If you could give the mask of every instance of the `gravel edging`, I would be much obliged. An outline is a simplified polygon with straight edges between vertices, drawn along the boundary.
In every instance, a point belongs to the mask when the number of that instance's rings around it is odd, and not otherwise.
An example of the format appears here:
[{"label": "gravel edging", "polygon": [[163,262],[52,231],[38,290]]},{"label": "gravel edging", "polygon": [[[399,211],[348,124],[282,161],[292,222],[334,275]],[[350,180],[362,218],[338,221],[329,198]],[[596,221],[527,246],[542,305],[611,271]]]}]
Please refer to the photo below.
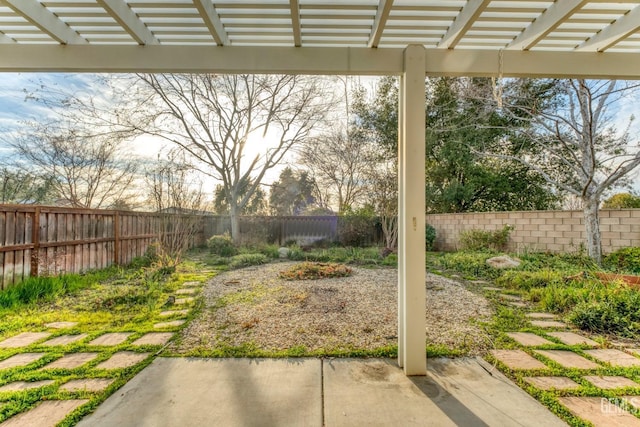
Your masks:
[{"label": "gravel edging", "polygon": [[[291,266],[295,262],[281,262],[235,270],[219,274],[203,287],[204,309],[182,332],[182,337],[168,350],[186,354],[196,349],[211,350],[217,347],[250,345],[269,352],[301,347],[308,351],[335,350],[371,350],[397,344],[397,270],[390,268],[371,269],[354,267],[352,277],[288,281],[278,277],[279,272]],[[492,313],[491,305],[485,298],[470,291],[461,282],[428,273],[426,286],[427,306],[425,315],[427,343],[460,350],[468,354],[481,354],[490,347],[489,335],[475,324],[474,320],[488,320]]]}]

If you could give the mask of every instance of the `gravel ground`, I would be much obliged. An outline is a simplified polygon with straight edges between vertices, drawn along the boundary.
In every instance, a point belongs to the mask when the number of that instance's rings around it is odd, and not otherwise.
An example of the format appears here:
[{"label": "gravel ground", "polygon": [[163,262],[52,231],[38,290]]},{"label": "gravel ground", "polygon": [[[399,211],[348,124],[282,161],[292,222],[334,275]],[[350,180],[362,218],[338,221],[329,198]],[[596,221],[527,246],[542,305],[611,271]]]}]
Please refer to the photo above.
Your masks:
[{"label": "gravel ground", "polygon": [[[178,353],[188,353],[196,349],[206,350],[221,346],[238,346],[250,343],[263,350],[274,351],[302,346],[311,351],[325,349],[333,350],[374,349],[397,343],[397,270],[353,268],[353,274],[349,277],[314,280],[287,281],[279,278],[278,273],[296,263],[284,262],[246,268],[223,273],[211,280],[203,289],[205,308],[182,332],[182,338],[170,349]],[[489,347],[489,336],[473,322],[488,318],[492,311],[485,298],[468,290],[460,282],[428,273],[426,287],[427,294],[426,327],[428,344],[440,344],[452,349],[457,348],[472,354],[480,354]]]}]

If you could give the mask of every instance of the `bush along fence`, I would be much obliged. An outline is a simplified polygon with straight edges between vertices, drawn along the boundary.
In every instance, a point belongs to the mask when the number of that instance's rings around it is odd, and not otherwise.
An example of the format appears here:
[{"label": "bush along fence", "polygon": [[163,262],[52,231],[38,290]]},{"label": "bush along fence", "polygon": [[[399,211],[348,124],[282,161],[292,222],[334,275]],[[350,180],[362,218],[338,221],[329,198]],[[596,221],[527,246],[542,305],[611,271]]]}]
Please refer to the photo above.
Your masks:
[{"label": "bush along fence", "polygon": [[[0,289],[4,289],[10,285],[30,276],[67,273],[79,273],[87,270],[105,268],[111,265],[126,265],[136,257],[143,256],[149,246],[161,237],[172,233],[176,223],[187,218],[192,221],[192,217],[171,215],[171,221],[167,221],[168,214],[127,212],[117,211],[14,205],[0,205]],[[204,244],[204,236],[201,231],[191,238],[190,246]]]},{"label": "bush along fence", "polygon": [[[461,214],[431,214],[426,216],[426,222],[436,229],[435,250],[444,251],[453,251],[461,248],[461,233],[470,230],[498,231],[507,226],[512,226],[506,248],[511,251],[528,250],[538,252],[576,252],[583,248],[585,240],[584,220],[582,211],[515,211],[509,212],[465,213]],[[639,209],[600,210],[599,215],[603,252],[610,253],[622,248],[640,246],[640,208]]]}]

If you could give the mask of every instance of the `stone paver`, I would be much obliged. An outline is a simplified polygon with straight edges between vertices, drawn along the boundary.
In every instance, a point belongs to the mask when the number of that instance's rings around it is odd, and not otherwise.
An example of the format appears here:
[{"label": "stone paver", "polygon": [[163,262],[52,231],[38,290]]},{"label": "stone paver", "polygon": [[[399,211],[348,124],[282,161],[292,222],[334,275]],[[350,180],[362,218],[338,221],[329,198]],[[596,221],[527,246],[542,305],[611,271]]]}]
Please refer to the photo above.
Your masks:
[{"label": "stone paver", "polygon": [[160,318],[161,317],[170,317],[176,315],[187,315],[189,312],[188,308],[183,310],[173,310],[163,311],[159,313]]},{"label": "stone paver", "polygon": [[522,345],[526,346],[530,346],[549,345],[554,343],[540,336],[533,333],[519,332],[511,332],[506,334],[514,340]]},{"label": "stone paver", "polygon": [[159,328],[175,327],[180,326],[186,322],[186,320],[180,319],[182,320],[177,320],[157,323],[153,325],[155,329],[156,328],[161,329]]},{"label": "stone paver", "polygon": [[491,353],[494,357],[512,369],[545,369],[546,367],[543,363],[534,358],[522,350],[492,350]]},{"label": "stone paver", "polygon": [[511,304],[509,305],[516,307],[523,308],[527,307],[527,304],[523,302],[513,301],[508,303]]},{"label": "stone paver", "polygon": [[191,282],[186,282],[181,285],[184,287],[198,287],[202,285],[203,285],[203,283],[198,281],[189,281]]},{"label": "stone paver", "polygon": [[83,333],[84,334],[68,335],[64,335],[53,338],[41,343],[41,345],[50,346],[61,346],[70,344],[81,340],[87,337],[89,334]]},{"label": "stone paver", "polygon": [[4,360],[0,361],[0,369],[7,369],[21,366],[25,366],[43,357],[47,353],[21,353],[10,357]]},{"label": "stone paver", "polygon": [[589,369],[594,369],[600,367],[597,364],[571,351],[559,350],[535,350],[535,352],[544,356],[552,360],[566,368]]},{"label": "stone paver", "polygon": [[6,392],[27,390],[32,389],[44,387],[52,384],[56,381],[53,380],[43,380],[39,381],[29,382],[22,381],[18,381],[6,384],[0,387],[0,392]]},{"label": "stone paver", "polygon": [[559,397],[560,403],[569,409],[576,416],[590,422],[596,427],[635,427],[640,426],[640,420],[628,412],[623,410],[614,404],[609,402],[606,398],[596,397],[575,397]]},{"label": "stone paver", "polygon": [[557,317],[554,315],[549,313],[539,312],[532,312],[526,314],[526,317],[530,318],[539,319],[554,319]]},{"label": "stone paver", "polygon": [[496,287],[490,286],[486,286],[482,289],[489,291],[493,291],[498,292],[503,290],[503,288]]},{"label": "stone paver", "polygon": [[115,381],[115,379],[109,378],[93,378],[89,379],[78,379],[72,380],[64,384],[60,388],[60,390],[65,391],[73,392],[78,391],[99,392],[104,390]]},{"label": "stone paver", "polygon": [[118,345],[126,341],[131,334],[127,332],[119,332],[117,333],[107,333],[96,338],[89,343],[89,345],[104,346],[113,346]]},{"label": "stone paver", "polygon": [[74,369],[83,365],[95,359],[100,353],[73,353],[65,355],[61,358],[54,361],[44,366],[42,369]]},{"label": "stone paver", "polygon": [[599,344],[591,339],[587,338],[575,333],[571,332],[548,332],[548,335],[555,337],[563,343],[569,345],[585,345],[597,347]]},{"label": "stone paver", "polygon": [[175,300],[175,304],[177,305],[186,304],[190,303],[194,301],[194,298],[192,297],[188,297],[184,298],[178,298]]},{"label": "stone paver", "polygon": [[162,331],[157,333],[148,333],[134,341],[131,345],[164,345],[172,338],[174,334],[170,332],[163,333]]},{"label": "stone paver", "polygon": [[97,365],[94,369],[114,369],[125,368],[133,366],[147,358],[150,353],[138,353],[127,351],[119,352],[114,354],[107,360]]},{"label": "stone paver", "polygon": [[640,359],[622,351],[614,349],[596,349],[592,350],[585,350],[584,352],[589,355],[600,361],[608,363],[616,367],[631,367],[640,366]]},{"label": "stone paver", "polygon": [[513,301],[522,301],[522,299],[521,297],[507,294],[499,294],[499,297],[506,300]]},{"label": "stone paver", "polygon": [[46,401],[38,404],[35,408],[12,417],[0,425],[2,427],[30,427],[34,426],[41,427],[54,427],[70,413],[82,405],[88,402],[88,399],[80,399],[76,400],[58,400]]},{"label": "stone paver", "polygon": [[175,294],[180,295],[192,295],[197,293],[198,291],[198,289],[194,288],[186,288],[182,289],[179,289],[175,291]]},{"label": "stone paver", "polygon": [[567,326],[565,323],[557,321],[547,320],[532,320],[531,323],[532,325],[543,328],[566,328]]},{"label": "stone paver", "polygon": [[613,389],[627,387],[640,387],[640,384],[637,383],[628,378],[619,376],[584,376],[584,379],[588,381],[597,387],[603,389]]},{"label": "stone paver", "polygon": [[61,321],[57,322],[53,322],[45,324],[44,326],[48,328],[55,329],[66,329],[71,328],[77,325],[78,323],[79,322],[64,321]]},{"label": "stone paver", "polygon": [[525,377],[524,380],[539,389],[546,390],[556,389],[557,390],[570,390],[579,388],[580,384],[577,383],[569,378],[565,377]]},{"label": "stone paver", "polygon": [[624,399],[625,403],[637,409],[640,409],[640,396],[623,396],[622,399]]},{"label": "stone paver", "polygon": [[15,348],[27,346],[43,339],[51,335],[51,333],[45,332],[24,332],[4,340],[0,342],[0,348]]}]

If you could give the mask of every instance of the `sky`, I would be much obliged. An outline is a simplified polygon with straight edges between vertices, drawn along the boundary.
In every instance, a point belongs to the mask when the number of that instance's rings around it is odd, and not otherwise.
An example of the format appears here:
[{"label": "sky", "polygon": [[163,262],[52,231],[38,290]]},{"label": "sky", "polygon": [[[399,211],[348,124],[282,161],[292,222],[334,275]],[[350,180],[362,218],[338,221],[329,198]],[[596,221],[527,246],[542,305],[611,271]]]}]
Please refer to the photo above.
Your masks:
[{"label": "sky", "polygon": [[[32,120],[44,117],[49,114],[48,110],[32,100],[29,95],[41,87],[56,87],[69,89],[76,93],[93,93],[92,84],[93,74],[39,73],[1,73],[0,78],[0,131],[14,127],[22,120]],[[637,145],[640,141],[640,96],[622,98],[611,118],[615,127],[620,131],[624,130],[628,125],[630,116],[635,116],[630,132],[631,139]],[[162,153],[167,147],[167,143],[149,136],[142,136],[131,142],[129,147],[135,156],[139,156],[143,162],[145,158],[154,159],[163,157]],[[261,135],[252,135],[249,140],[248,156],[253,157],[269,146],[269,135],[264,140]],[[269,183],[277,180],[279,173],[287,164],[282,166],[270,172],[267,176],[265,182]],[[636,171],[633,178],[635,191],[640,192],[640,171]],[[369,78],[364,78],[358,82],[363,84],[368,88],[374,86],[376,80]],[[206,187],[215,188],[215,182],[209,179],[204,183]],[[0,156],[7,153],[7,148],[3,146],[0,138]],[[291,153],[286,160],[290,163],[295,163],[295,158]]]}]

